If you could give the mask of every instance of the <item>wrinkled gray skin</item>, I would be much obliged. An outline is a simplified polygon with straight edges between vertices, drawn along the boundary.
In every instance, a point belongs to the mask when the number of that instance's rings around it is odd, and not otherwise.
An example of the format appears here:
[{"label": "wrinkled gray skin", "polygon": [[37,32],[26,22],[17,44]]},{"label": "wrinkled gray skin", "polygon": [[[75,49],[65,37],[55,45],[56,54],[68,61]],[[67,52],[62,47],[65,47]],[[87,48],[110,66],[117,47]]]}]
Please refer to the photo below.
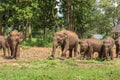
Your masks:
[{"label": "wrinkled gray skin", "polygon": [[115,43],[113,38],[111,37],[106,37],[103,42],[103,54],[102,52],[103,58],[104,56],[107,61],[109,56],[111,57],[111,60],[114,60],[114,56],[113,53],[114,55],[113,48]]},{"label": "wrinkled gray skin", "polygon": [[84,58],[88,59],[92,59],[93,57],[94,52],[98,52],[100,58],[102,53],[101,50],[102,52],[102,46],[103,42],[100,40],[93,38],[89,38],[80,42],[80,53],[83,54],[83,59],[86,59]]},{"label": "wrinkled gray skin", "polygon": [[118,58],[120,54],[120,37],[119,37],[115,40],[116,50],[116,57]]},{"label": "wrinkled gray skin", "polygon": [[4,36],[2,35],[0,35],[0,48],[3,48],[3,57],[7,56],[6,55],[6,41]]},{"label": "wrinkled gray skin", "polygon": [[66,57],[66,53],[68,49],[69,51],[69,57],[72,57],[72,51],[74,48],[74,56],[76,56],[78,52],[77,50],[78,46],[78,38],[77,34],[71,31],[65,30],[61,30],[63,31],[56,32],[54,36],[53,46],[52,51],[52,55],[51,55],[54,59],[55,52],[58,45],[62,46],[61,47],[62,55],[60,56],[65,57]]},{"label": "wrinkled gray skin", "polygon": [[16,31],[18,30],[14,30],[11,32],[10,33],[7,38],[8,45],[10,49],[11,53],[11,57],[17,59],[20,57],[20,44],[21,42],[24,38],[24,34],[21,32]]}]

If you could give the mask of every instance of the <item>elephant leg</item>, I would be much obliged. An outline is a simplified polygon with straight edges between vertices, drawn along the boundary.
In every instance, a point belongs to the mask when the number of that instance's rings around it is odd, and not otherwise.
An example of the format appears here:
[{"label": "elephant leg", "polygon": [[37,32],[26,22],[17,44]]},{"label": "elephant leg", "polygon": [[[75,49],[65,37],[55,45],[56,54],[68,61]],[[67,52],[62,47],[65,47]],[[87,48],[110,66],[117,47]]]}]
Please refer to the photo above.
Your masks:
[{"label": "elephant leg", "polygon": [[114,54],[113,49],[110,49],[110,54],[111,60],[114,60]]},{"label": "elephant leg", "polygon": [[86,57],[88,58],[85,59],[89,60],[90,58],[90,53],[88,53],[90,52],[86,53]]},{"label": "elephant leg", "polygon": [[90,59],[94,58],[92,57],[94,52],[93,53],[93,48],[91,48],[88,53],[89,59]]},{"label": "elephant leg", "polygon": [[18,44],[16,48],[15,56],[15,60],[16,59],[20,58],[20,45]]},{"label": "elephant leg", "polygon": [[72,58],[72,50],[74,49],[69,49],[69,58]]},{"label": "elephant leg", "polygon": [[61,46],[61,50],[62,52],[61,57],[63,55],[64,47],[65,46]]},{"label": "elephant leg", "polygon": [[120,52],[119,50],[118,54],[118,58],[119,58]]},{"label": "elephant leg", "polygon": [[78,44],[76,44],[74,50],[74,56],[75,58],[78,54]]},{"label": "elephant leg", "polygon": [[7,56],[6,55],[6,48],[5,43],[2,43],[3,53],[3,57]]},{"label": "elephant leg", "polygon": [[83,57],[83,61],[85,58],[86,54],[84,52]]},{"label": "elephant leg", "polygon": [[116,57],[117,59],[119,55],[119,51],[117,50],[116,50]]},{"label": "elephant leg", "polygon": [[99,51],[98,54],[98,58],[103,58],[104,56],[102,51]]},{"label": "elephant leg", "polygon": [[14,55],[13,54],[12,49],[12,47],[10,47],[10,51],[11,55],[10,56]]},{"label": "elephant leg", "polygon": [[67,57],[66,56],[67,49],[65,47],[64,49],[61,56],[63,57]]},{"label": "elephant leg", "polygon": [[7,48],[8,52],[8,56],[10,56],[10,51],[8,46]]},{"label": "elephant leg", "polygon": [[13,52],[14,48],[13,50],[13,47],[10,47],[11,55],[12,58],[14,58],[15,54]]},{"label": "elephant leg", "polygon": [[68,49],[65,47],[65,45],[64,45],[62,46],[61,47],[62,53],[61,57],[66,57],[66,53]]},{"label": "elephant leg", "polygon": [[6,49],[7,48],[3,47],[3,55],[5,58],[6,54]]},{"label": "elephant leg", "polygon": [[90,52],[90,59],[94,58],[93,57],[94,52]]},{"label": "elephant leg", "polygon": [[88,51],[86,51],[83,55],[83,60],[86,59],[88,59]]}]

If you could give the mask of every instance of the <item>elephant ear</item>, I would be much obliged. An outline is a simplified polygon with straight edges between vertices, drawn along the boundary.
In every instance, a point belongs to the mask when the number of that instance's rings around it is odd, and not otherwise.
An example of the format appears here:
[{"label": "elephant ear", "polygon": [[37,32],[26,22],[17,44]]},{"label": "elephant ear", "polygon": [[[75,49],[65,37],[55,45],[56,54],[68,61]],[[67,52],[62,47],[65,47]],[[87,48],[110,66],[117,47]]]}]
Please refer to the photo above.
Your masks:
[{"label": "elephant ear", "polygon": [[19,39],[19,43],[20,42],[24,41],[25,37],[25,34],[22,32],[18,32]]},{"label": "elephant ear", "polygon": [[91,52],[92,48],[92,47],[90,43],[88,42],[87,41],[88,46],[88,50],[90,50]]},{"label": "elephant ear", "polygon": [[65,46],[68,50],[69,48],[69,38],[67,33],[63,33],[64,35],[64,37],[63,37],[66,45]]},{"label": "elephant ear", "polygon": [[68,39],[68,34],[67,33],[63,33],[64,37],[63,35],[63,39]]}]

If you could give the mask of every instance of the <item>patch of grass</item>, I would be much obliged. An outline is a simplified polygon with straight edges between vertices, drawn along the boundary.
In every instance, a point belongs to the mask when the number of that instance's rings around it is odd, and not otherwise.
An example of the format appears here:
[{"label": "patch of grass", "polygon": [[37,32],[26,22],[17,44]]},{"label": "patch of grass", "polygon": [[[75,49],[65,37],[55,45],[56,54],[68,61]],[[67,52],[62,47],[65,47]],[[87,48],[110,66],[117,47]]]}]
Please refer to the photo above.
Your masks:
[{"label": "patch of grass", "polygon": [[[24,61],[19,61],[16,63],[20,64],[15,66],[11,65],[1,65],[0,68],[0,80],[120,80],[120,67],[119,61],[113,61],[107,62],[109,61],[101,62],[93,60],[85,61],[69,60],[61,61],[63,60],[33,60],[29,61],[28,65],[21,65],[24,64]],[[110,66],[93,66],[89,67],[85,66],[78,66],[76,65],[80,62],[82,62],[82,63],[91,65],[95,64],[99,64],[99,63],[107,65],[106,64],[112,65]],[[115,65],[115,66],[113,65],[114,63]]]}]

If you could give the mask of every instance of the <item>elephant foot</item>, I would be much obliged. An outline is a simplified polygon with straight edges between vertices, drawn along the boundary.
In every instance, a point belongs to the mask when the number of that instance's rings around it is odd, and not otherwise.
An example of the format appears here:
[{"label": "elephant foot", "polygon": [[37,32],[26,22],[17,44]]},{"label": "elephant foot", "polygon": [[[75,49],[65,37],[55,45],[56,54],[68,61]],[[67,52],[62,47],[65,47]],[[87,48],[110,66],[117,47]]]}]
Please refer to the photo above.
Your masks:
[{"label": "elephant foot", "polygon": [[15,57],[16,60],[21,59],[19,57]]},{"label": "elephant foot", "polygon": [[72,57],[72,56],[68,56],[67,59],[73,58]]},{"label": "elephant foot", "polygon": [[114,60],[114,58],[111,58],[111,60]]},{"label": "elephant foot", "polygon": [[4,58],[6,58],[6,56],[4,55],[1,56]]},{"label": "elephant foot", "polygon": [[49,55],[47,59],[52,60],[55,58],[53,57],[55,56],[51,55],[50,56]]},{"label": "elephant foot", "polygon": [[54,55],[50,55],[50,57],[54,57]]},{"label": "elephant foot", "polygon": [[62,54],[61,57],[66,57],[66,54]]},{"label": "elephant foot", "polygon": [[13,56],[10,56],[12,59],[16,57]]},{"label": "elephant foot", "polygon": [[67,58],[65,57],[61,57],[60,60],[65,60]]},{"label": "elephant foot", "polygon": [[83,56],[82,60],[86,60],[85,56],[84,58]]},{"label": "elephant foot", "polygon": [[118,54],[115,58],[119,58]]}]

